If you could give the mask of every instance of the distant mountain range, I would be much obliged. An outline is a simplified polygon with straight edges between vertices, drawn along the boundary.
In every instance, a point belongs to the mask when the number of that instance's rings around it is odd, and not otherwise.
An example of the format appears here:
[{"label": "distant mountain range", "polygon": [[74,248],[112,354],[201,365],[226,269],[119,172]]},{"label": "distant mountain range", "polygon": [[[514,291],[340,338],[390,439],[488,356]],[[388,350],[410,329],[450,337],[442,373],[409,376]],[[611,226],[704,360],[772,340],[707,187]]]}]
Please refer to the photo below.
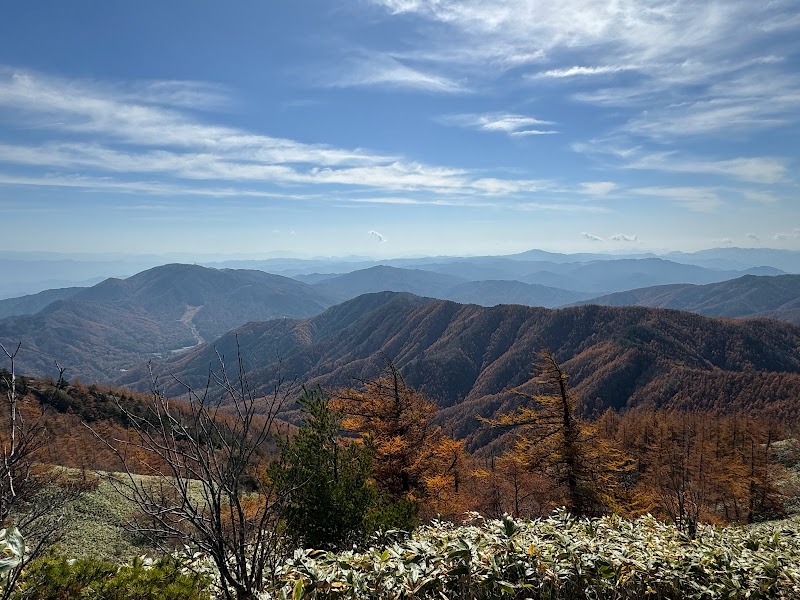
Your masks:
[{"label": "distant mountain range", "polygon": [[715,248],[692,253],[672,252],[662,254],[644,253],[611,254],[605,253],[589,253],[567,254],[534,250],[506,256],[485,256],[465,257],[443,256],[389,259],[368,259],[363,257],[347,259],[325,258],[315,259],[275,258],[264,260],[239,260],[205,264],[212,267],[259,269],[287,276],[318,274],[341,274],[380,265],[438,271],[444,268],[457,269],[460,262],[462,271],[446,271],[451,274],[477,280],[494,279],[518,279],[526,274],[524,264],[521,271],[513,263],[543,263],[539,270],[548,270],[548,266],[570,263],[584,263],[600,261],[631,260],[659,258],[686,265],[692,265],[719,271],[736,271],[741,275],[750,268],[771,267],[782,272],[800,274],[800,251],[782,250],[762,248]]},{"label": "distant mountain range", "polygon": [[[574,390],[588,412],[641,405],[716,410],[750,409],[793,418],[800,417],[800,327],[768,320],[719,320],[684,312],[650,308],[586,306],[557,310],[509,305],[488,308],[420,298],[409,294],[383,292],[361,296],[307,320],[285,320],[248,324],[166,362],[158,368],[198,387],[206,380],[208,367],[217,363],[217,351],[229,361],[234,360],[238,343],[246,360],[251,384],[266,392],[278,377],[278,357],[283,374],[301,381],[333,388],[352,384],[353,379],[377,375],[387,357],[395,362],[410,384],[422,390],[442,407],[441,418],[457,436],[470,436],[472,445],[482,445],[494,434],[478,428],[475,414],[490,415],[519,401],[510,390],[529,381],[536,353],[545,346],[553,351],[568,373]],[[141,387],[149,385],[143,371],[125,373],[120,382]]]},{"label": "distant mountain range", "polygon": [[569,263],[519,261],[508,259],[475,262],[463,261],[422,264],[413,269],[379,265],[342,274],[328,273],[297,274],[294,278],[312,285],[323,294],[337,301],[351,299],[361,294],[382,291],[403,291],[425,296],[487,306],[505,303],[513,303],[550,307],[562,306],[605,293],[649,286],[679,283],[707,284],[737,278],[745,274],[778,275],[784,272],[772,267],[756,267],[741,271],[724,271],[677,263],[657,258],[641,258]]},{"label": "distant mountain range", "polygon": [[[320,278],[313,286],[322,294],[337,301],[349,300],[363,294],[384,291],[408,292],[421,296],[489,306],[500,304],[522,304],[551,307],[567,304],[586,298],[589,294],[512,280],[474,280],[444,273],[420,269],[407,269],[385,266],[376,266],[346,274]],[[313,280],[314,276],[297,276],[306,281]]]},{"label": "distant mountain range", "polygon": [[[298,280],[315,285],[322,292],[340,299],[352,298],[363,293],[379,291],[405,291],[449,300],[448,290],[460,283],[486,281],[513,281],[560,290],[567,297],[584,298],[588,296],[648,286],[675,283],[712,283],[740,277],[746,274],[763,275],[777,275],[785,273],[772,267],[756,267],[740,271],[725,271],[683,264],[657,258],[642,258],[566,263],[523,261],[500,259],[473,262],[468,260],[442,263],[430,263],[404,268],[381,265],[342,274],[300,274],[295,276]],[[489,306],[489,300],[477,297],[477,303]],[[509,298],[499,302],[512,302]],[[575,300],[566,299],[564,304]],[[498,297],[495,289],[493,298]],[[537,300],[534,305],[543,304]]]},{"label": "distant mountain range", "polygon": [[[800,274],[800,251],[779,250],[762,248],[716,248],[692,253],[672,252],[662,254],[646,253],[589,253],[567,254],[534,250],[506,256],[439,256],[387,259],[360,257],[301,259],[297,258],[272,258],[261,260],[226,260],[214,262],[206,257],[201,264],[212,268],[258,270],[291,277],[313,275],[306,283],[317,283],[328,275],[339,275],[380,265],[402,268],[443,272],[474,281],[485,280],[516,280],[579,291],[586,290],[559,279],[532,280],[525,277],[541,271],[563,275],[571,267],[561,265],[606,261],[661,258],[676,263],[697,266],[713,270],[737,272],[722,279],[744,275],[749,268],[771,267],[782,272]],[[153,255],[104,255],[37,253],[0,251],[0,272],[4,273],[0,285],[0,299],[35,293],[49,289],[80,286],[88,287],[109,277],[128,277],[136,273],[165,263],[197,261],[200,257],[167,258]],[[625,281],[620,288],[591,288],[590,292],[596,294],[666,283],[712,283],[708,281]]]},{"label": "distant mountain range", "polygon": [[[0,303],[0,310],[18,313],[0,320],[0,341],[9,344],[23,343],[19,362],[30,375],[52,375],[55,360],[67,368],[69,375],[97,382],[112,382],[120,371],[135,367],[150,358],[180,351],[216,337],[251,320],[261,321],[286,317],[304,317],[318,314],[333,303],[312,287],[292,279],[257,271],[216,270],[192,265],[166,265],[145,271],[127,279],[108,279],[92,287],[52,291]],[[42,302],[55,298],[41,309]]]},{"label": "distant mountain range", "polygon": [[640,306],[669,308],[694,312],[709,316],[744,317],[766,317],[800,324],[800,275],[786,275],[767,277],[747,276],[714,284],[700,285],[677,284],[642,288],[593,298],[576,304],[596,304],[610,306]]},{"label": "distant mountain range", "polygon": [[40,311],[53,302],[60,300],[67,300],[87,288],[81,287],[70,287],[46,290],[35,294],[0,300],[0,319],[12,316],[33,314]]},{"label": "distant mountain range", "polygon": [[660,258],[683,264],[693,265],[720,270],[743,270],[763,266],[770,266],[788,273],[800,273],[800,251],[760,248],[745,248],[731,247],[729,248],[714,248],[689,253],[673,251],[661,254],[649,253],[638,254],[634,253],[624,254],[591,253],[565,254],[534,250],[506,256],[515,260],[563,262],[589,262],[601,260]]},{"label": "distant mountain range", "polygon": [[[713,316],[762,316],[798,322],[798,276],[741,276],[741,271],[722,271],[653,258],[558,263],[494,257],[474,263],[463,261],[429,262],[416,269],[379,265],[343,274],[296,275],[297,280],[256,270],[215,269],[194,265],[167,265],[150,269],[126,279],[109,279],[93,286],[48,290],[34,295],[0,301],[0,341],[9,344],[23,343],[22,363],[31,375],[51,375],[55,361],[68,367],[70,374],[89,381],[114,382],[120,374],[147,361],[187,350],[252,321],[311,317],[338,303],[368,293],[391,291],[484,306],[511,304],[551,307],[580,303],[645,305],[689,310]],[[635,284],[670,284],[641,288],[623,294],[597,297],[598,292]],[[527,280],[473,278],[488,275],[509,276],[516,270]],[[749,269],[758,273],[781,272],[771,267]],[[689,285],[685,282],[708,282],[713,284]]]}]

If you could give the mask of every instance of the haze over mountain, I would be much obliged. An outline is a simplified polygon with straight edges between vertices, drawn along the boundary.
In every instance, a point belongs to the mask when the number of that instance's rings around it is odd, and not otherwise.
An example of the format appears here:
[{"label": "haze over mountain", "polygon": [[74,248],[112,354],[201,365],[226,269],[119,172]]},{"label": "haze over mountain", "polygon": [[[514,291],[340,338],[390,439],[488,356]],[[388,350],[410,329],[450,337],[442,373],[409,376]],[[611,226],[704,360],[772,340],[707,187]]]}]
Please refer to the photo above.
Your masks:
[{"label": "haze over mountain", "polygon": [[531,306],[556,307],[572,303],[574,298],[584,297],[589,294],[534,284],[530,284],[513,280],[485,280],[481,281],[470,281],[451,287],[441,298],[465,304],[477,304],[483,306],[494,306],[500,304],[519,304]]},{"label": "haze over mountain", "polygon": [[[264,392],[276,380],[279,356],[284,376],[333,388],[352,384],[352,377],[374,377],[388,357],[394,361],[411,385],[419,388],[442,407],[441,419],[459,435],[478,435],[472,443],[480,443],[475,414],[489,415],[516,402],[512,389],[527,382],[536,353],[543,347],[550,348],[562,362],[577,396],[586,402],[587,410],[641,405],[719,410],[750,409],[800,417],[800,327],[769,320],[738,321],[714,319],[680,311],[634,307],[583,306],[558,310],[507,305],[488,308],[420,298],[412,295],[386,292],[361,296],[307,320],[283,320],[249,324],[166,362],[160,369],[194,385],[202,385],[219,352],[228,360],[233,360],[239,343],[249,371],[249,381]],[[123,375],[121,382],[141,386],[147,385],[142,371]]]},{"label": "haze over mountain", "polygon": [[423,296],[440,297],[452,287],[465,281],[461,278],[415,269],[404,269],[381,265],[325,279],[313,285],[321,294],[339,301],[348,300],[363,294],[384,291],[408,292]]},{"label": "haze over mountain", "polygon": [[[609,260],[579,263],[530,262],[496,258],[491,260],[465,260],[419,264],[412,268],[403,268],[381,265],[353,271],[342,275],[316,274],[294,276],[299,280],[311,283],[323,294],[341,301],[366,293],[381,291],[404,291],[437,298],[463,301],[465,292],[476,303],[484,305],[519,302],[514,297],[525,300],[523,304],[550,306],[567,304],[594,294],[626,290],[651,285],[675,283],[708,283],[728,280],[749,273],[774,275],[784,273],[772,267],[758,267],[742,271],[724,271],[677,263],[658,258]],[[475,285],[450,293],[451,288],[467,282],[514,281],[539,287],[516,287],[516,292],[505,295],[496,287]],[[480,289],[487,289],[488,297],[481,296]],[[510,292],[511,286],[503,287]]]},{"label": "haze over mountain", "polygon": [[559,268],[537,271],[521,278],[522,281],[585,292],[618,291],[647,286],[674,283],[709,283],[727,280],[752,272],[759,274],[782,274],[780,270],[770,267],[758,267],[744,271],[720,271],[692,265],[686,265],[658,258],[646,258],[642,259],[626,259],[560,264]]},{"label": "haze over mountain", "polygon": [[589,262],[601,260],[660,258],[683,264],[693,265],[720,270],[744,270],[755,267],[768,266],[790,273],[800,273],[800,251],[766,248],[748,248],[726,247],[724,248],[713,248],[691,252],[672,251],[663,253],[648,252],[644,253],[577,253],[567,254],[534,249],[504,257],[516,260],[548,261],[557,263],[572,262]]},{"label": "haze over mountain", "polygon": [[166,265],[145,271],[127,279],[109,279],[90,288],[81,289],[65,299],[56,300],[34,314],[9,317],[0,321],[0,340],[7,345],[21,343],[20,364],[28,374],[47,375],[52,373],[55,360],[67,368],[69,375],[100,382],[112,381],[120,370],[134,367],[151,357],[191,347],[207,339],[212,339],[251,320],[264,320],[287,317],[304,317],[318,314],[333,303],[310,286],[291,279],[258,271],[217,270],[193,265]]},{"label": "haze over mountain", "polygon": [[713,284],[703,285],[682,284],[648,287],[593,298],[575,304],[594,304],[610,306],[642,306],[668,308],[690,311],[709,316],[744,317],[766,317],[800,324],[800,275],[760,276],[747,275],[740,278]]},{"label": "haze over mountain", "polygon": [[62,288],[45,290],[35,294],[11,298],[0,300],[0,319],[11,316],[33,314],[41,310],[54,301],[69,299],[85,288],[81,287],[70,287],[68,288]]},{"label": "haze over mountain", "polygon": [[[489,306],[500,304],[523,304],[537,306],[553,307],[571,303],[581,298],[585,298],[587,294],[512,280],[469,280],[453,275],[421,269],[407,269],[385,266],[377,266],[342,275],[322,276],[314,286],[321,294],[339,301],[349,300],[362,294],[384,291],[409,292],[421,296]],[[300,279],[313,282],[314,276],[296,276]]]},{"label": "haze over mountain", "polygon": [[[317,283],[330,277],[381,265],[402,268],[441,272],[472,281],[491,280],[515,280],[580,291],[588,291],[567,274],[588,262],[661,258],[683,264],[731,272],[717,279],[698,280],[673,277],[634,281],[620,281],[613,288],[591,285],[588,293],[599,294],[651,285],[671,283],[705,283],[743,275],[747,269],[770,266],[780,271],[753,273],[757,274],[800,273],[800,252],[759,248],[717,248],[693,253],[674,252],[660,255],[649,253],[618,254],[588,253],[567,254],[534,250],[508,256],[437,256],[389,259],[378,259],[362,256],[310,259],[279,257],[255,260],[248,259],[216,260],[208,256],[181,256],[180,262],[199,262],[208,267],[259,270],[291,277],[303,275],[299,280],[309,283]],[[0,299],[34,294],[48,289],[93,285],[109,277],[126,277],[161,264],[176,262],[175,258],[152,255],[113,255],[104,258],[99,255],[17,252],[0,253],[0,267],[4,275],[0,285]]]},{"label": "haze over mountain", "polygon": [[89,287],[109,277],[128,277],[143,270],[165,263],[163,259],[140,257],[101,260],[94,257],[78,258],[64,257],[49,253],[32,253],[0,252],[0,299],[35,294],[39,292],[56,288],[75,287]]}]

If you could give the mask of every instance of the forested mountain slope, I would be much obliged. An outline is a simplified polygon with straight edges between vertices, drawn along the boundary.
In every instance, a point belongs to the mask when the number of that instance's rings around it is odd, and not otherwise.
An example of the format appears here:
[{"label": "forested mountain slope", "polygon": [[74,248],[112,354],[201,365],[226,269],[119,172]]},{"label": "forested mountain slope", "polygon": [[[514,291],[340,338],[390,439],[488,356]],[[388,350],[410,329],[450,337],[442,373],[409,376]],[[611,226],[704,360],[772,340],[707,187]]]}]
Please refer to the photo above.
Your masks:
[{"label": "forested mountain slope", "polygon": [[[571,377],[571,383],[586,412],[640,405],[720,410],[749,409],[795,418],[800,414],[800,327],[764,319],[743,321],[714,319],[679,311],[633,307],[582,306],[559,310],[508,305],[490,308],[424,299],[408,294],[384,293],[361,296],[310,319],[250,323],[168,362],[161,369],[195,385],[202,385],[219,352],[229,361],[235,360],[237,341],[243,352],[251,383],[264,392],[275,382],[279,368],[288,377],[333,388],[352,384],[352,377],[373,377],[389,358],[400,368],[409,384],[419,388],[442,407],[441,418],[459,436],[477,431],[476,414],[490,415],[518,401],[512,389],[528,382],[535,355],[543,346],[551,349]],[[126,383],[144,385],[143,372],[127,374]]]},{"label": "forested mountain slope", "polygon": [[110,382],[123,370],[133,368],[152,357],[194,346],[205,340],[213,339],[249,321],[260,321],[284,317],[305,317],[318,314],[333,303],[310,286],[288,278],[257,271],[218,270],[192,265],[175,265],[153,268],[126,279],[108,279],[92,287],[79,290],[66,299],[51,302],[36,314],[10,317],[0,320],[0,340],[7,345],[22,343],[19,365],[29,375],[48,375],[53,373],[55,360],[66,367],[69,376],[100,382]]},{"label": "forested mountain slope", "polygon": [[53,302],[68,299],[74,296],[86,288],[80,287],[71,287],[67,288],[62,288],[46,290],[38,293],[24,296],[0,300],[0,319],[13,316],[34,314]]},{"label": "forested mountain slope", "polygon": [[583,301],[577,304],[597,304],[609,306],[641,306],[670,308],[690,311],[709,316],[748,317],[768,317],[800,324],[800,275],[759,276],[747,275],[740,278],[713,284],[701,285],[680,284],[642,288],[603,296]]}]

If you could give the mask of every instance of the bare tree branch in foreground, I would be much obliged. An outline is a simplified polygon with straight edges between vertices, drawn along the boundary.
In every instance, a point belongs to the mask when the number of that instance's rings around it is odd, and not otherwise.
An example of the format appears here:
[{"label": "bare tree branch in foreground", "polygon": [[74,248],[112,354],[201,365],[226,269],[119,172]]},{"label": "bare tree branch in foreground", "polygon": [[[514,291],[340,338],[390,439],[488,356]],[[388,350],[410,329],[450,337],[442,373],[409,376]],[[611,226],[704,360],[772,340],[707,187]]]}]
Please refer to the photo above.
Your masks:
[{"label": "bare tree branch in foreground", "polygon": [[210,371],[206,388],[199,394],[186,384],[187,402],[172,401],[162,394],[151,371],[152,390],[151,401],[141,415],[134,413],[131,408],[116,403],[129,420],[133,433],[130,438],[106,441],[122,463],[124,474],[110,480],[119,492],[138,507],[142,515],[134,525],[137,531],[164,545],[187,545],[209,556],[218,568],[220,589],[226,599],[251,600],[265,587],[283,550],[279,537],[279,509],[283,500],[266,474],[277,435],[277,414],[295,390],[281,379],[270,396],[257,398],[248,384],[241,356],[237,346],[238,372],[234,381],[226,373],[223,357],[219,356],[220,373]]},{"label": "bare tree branch in foreground", "polygon": [[[61,522],[67,503],[79,493],[80,487],[61,469],[47,463],[48,435],[39,406],[29,406],[23,402],[16,372],[16,362],[21,343],[11,352],[0,342],[0,348],[9,362],[9,369],[2,372],[0,382],[5,392],[5,401],[0,408],[0,445],[2,449],[0,456],[0,521],[4,560],[0,573],[0,599],[5,600],[11,596],[25,567],[63,537]],[[60,374],[52,394],[62,386],[65,369],[56,364]]]}]

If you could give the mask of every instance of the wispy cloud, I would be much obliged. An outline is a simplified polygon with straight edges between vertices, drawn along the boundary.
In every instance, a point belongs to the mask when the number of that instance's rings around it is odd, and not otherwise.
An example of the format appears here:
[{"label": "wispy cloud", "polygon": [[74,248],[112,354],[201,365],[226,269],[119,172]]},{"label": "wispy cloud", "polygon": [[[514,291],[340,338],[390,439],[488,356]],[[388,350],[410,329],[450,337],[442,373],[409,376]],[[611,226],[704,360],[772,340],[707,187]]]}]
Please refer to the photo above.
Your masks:
[{"label": "wispy cloud", "polygon": [[653,152],[637,147],[621,147],[617,141],[600,140],[595,142],[587,142],[572,144],[573,151],[613,159],[619,168],[677,173],[703,174],[718,175],[752,183],[773,184],[787,181],[789,172],[787,160],[779,157],[739,157],[728,159],[711,159],[679,153],[678,151]]},{"label": "wispy cloud", "polygon": [[655,197],[668,200],[677,205],[696,212],[712,212],[721,205],[721,201],[718,195],[712,190],[706,188],[692,187],[644,187],[631,190],[632,194],[637,195]]},{"label": "wispy cloud", "polygon": [[642,155],[626,164],[625,168],[685,173],[712,174],[727,176],[743,181],[755,183],[774,184],[785,180],[787,172],[786,160],[774,157],[741,157],[723,160],[705,160],[698,158],[682,158],[674,152]]},{"label": "wispy cloud", "polygon": [[52,129],[63,133],[82,134],[114,142],[144,146],[190,148],[196,151],[217,152],[236,159],[269,163],[312,163],[330,166],[345,164],[377,164],[398,158],[378,155],[359,150],[344,150],[321,145],[306,144],[287,139],[260,135],[229,127],[205,123],[176,105],[166,107],[149,104],[124,92],[92,82],[69,80],[45,76],[22,70],[2,69],[0,73],[0,108],[16,111],[15,117],[32,122],[42,118],[60,117]]},{"label": "wispy cloud", "polygon": [[281,200],[307,200],[318,199],[317,196],[307,194],[281,193],[238,187],[206,187],[176,184],[157,181],[127,181],[108,178],[84,176],[55,176],[51,175],[33,176],[26,176],[0,172],[0,185],[64,188],[74,188],[98,192],[114,192],[163,196],[202,196],[223,198],[244,197],[251,197]]},{"label": "wispy cloud", "polygon": [[746,233],[745,236],[747,238],[756,241],[760,241],[761,239],[759,236],[753,233]]},{"label": "wispy cloud", "polygon": [[499,132],[514,136],[548,135],[560,133],[558,131],[548,128],[541,128],[541,126],[550,126],[556,124],[552,121],[544,120],[525,115],[510,113],[486,113],[484,114],[464,114],[448,115],[440,118],[443,123],[455,125],[487,132]]},{"label": "wispy cloud", "polygon": [[800,228],[795,228],[788,232],[779,232],[773,235],[773,239],[780,241],[800,239]]},{"label": "wispy cloud", "polygon": [[[569,67],[551,70],[614,68],[619,65],[666,63],[678,63],[697,56],[702,48],[709,59],[731,54],[731,47],[745,47],[755,39],[770,35],[770,24],[796,17],[792,4],[787,2],[755,3],[739,0],[699,3],[687,0],[654,3],[643,0],[627,0],[621,3],[605,3],[588,0],[563,0],[557,3],[533,2],[526,0],[463,0],[459,2],[442,2],[438,0],[372,0],[375,4],[385,7],[389,14],[412,14],[441,26],[422,39],[428,44],[438,41],[451,52],[444,54],[445,60],[453,61],[456,48],[472,61],[500,62],[507,57],[528,57],[528,61],[540,61],[566,51],[592,50],[594,55],[640,58],[636,60],[608,61],[606,65]],[[746,22],[750,27],[741,29]]]},{"label": "wispy cloud", "polygon": [[328,81],[328,85],[335,87],[372,87],[405,88],[430,92],[451,94],[462,93],[469,91],[465,86],[451,78],[433,73],[420,68],[416,68],[388,54],[376,54],[347,60],[337,69],[338,75]]},{"label": "wispy cloud", "polygon": [[603,238],[584,231],[580,234],[582,238],[586,239],[593,242],[599,242],[603,240]]},{"label": "wispy cloud", "polygon": [[746,199],[765,204],[774,204],[778,202],[778,198],[773,194],[768,192],[753,190],[746,190],[741,193]]},{"label": "wispy cloud", "polygon": [[[242,182],[275,186],[333,186],[356,189],[365,188],[380,191],[424,191],[439,195],[502,196],[536,193],[554,187],[548,180],[489,177],[471,170],[425,164],[395,156],[358,149],[346,149],[273,137],[221,125],[209,124],[179,106],[190,102],[191,94],[179,85],[177,101],[172,83],[166,86],[168,94],[156,85],[150,87],[159,91],[159,103],[174,102],[169,106],[150,104],[141,99],[135,101],[130,94],[91,82],[67,80],[43,76],[32,72],[6,70],[0,74],[0,107],[16,118],[31,121],[44,118],[55,125],[48,129],[49,140],[37,145],[0,142],[0,162],[50,169],[78,170],[84,175],[95,175],[100,172],[197,181],[224,181],[237,188]],[[518,122],[501,117],[484,123],[487,128],[512,133],[524,131],[526,121]]]},{"label": "wispy cloud", "polygon": [[622,129],[630,134],[664,141],[692,136],[767,129],[797,119],[798,80],[791,62],[771,52],[777,36],[800,28],[794,2],[753,2],[746,0],[696,2],[692,0],[600,2],[585,0],[565,0],[556,3],[525,0],[463,0],[455,3],[436,0],[371,0],[392,15],[413,15],[421,22],[435,26],[419,27],[416,45],[402,52],[444,72],[469,73],[473,80],[493,81],[514,67],[536,64],[536,72],[516,76],[518,82],[567,81],[579,79],[582,86],[571,94],[574,99],[600,106],[623,107],[636,111]]}]

